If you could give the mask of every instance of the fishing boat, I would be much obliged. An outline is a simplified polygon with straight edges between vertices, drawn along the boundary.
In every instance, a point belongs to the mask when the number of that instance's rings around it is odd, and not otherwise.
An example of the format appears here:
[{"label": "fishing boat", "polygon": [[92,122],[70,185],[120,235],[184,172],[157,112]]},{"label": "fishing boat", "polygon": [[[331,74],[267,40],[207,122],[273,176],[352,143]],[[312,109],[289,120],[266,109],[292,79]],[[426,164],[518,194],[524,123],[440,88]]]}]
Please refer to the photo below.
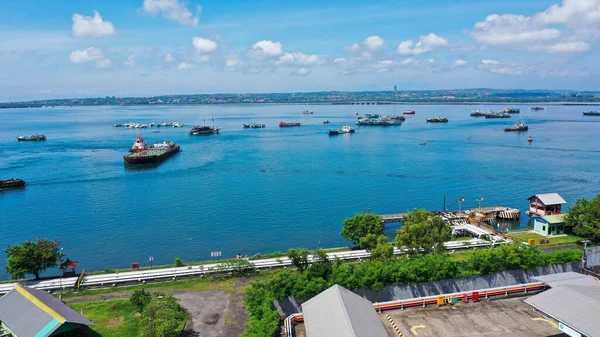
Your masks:
[{"label": "fishing boat", "polygon": [[481,111],[481,109],[480,111],[479,109],[474,111],[469,115],[472,117],[482,117],[486,116],[486,113]]},{"label": "fishing boat", "polygon": [[301,123],[299,122],[289,122],[281,121],[279,124],[279,126],[280,128],[285,127],[297,127],[301,126]]},{"label": "fishing boat", "polygon": [[133,145],[129,150],[129,152],[137,152],[145,150],[149,147],[147,143],[146,143],[141,135],[138,135],[135,140]]},{"label": "fishing boat", "polygon": [[528,138],[528,142],[532,142],[533,140],[532,136],[529,136]]},{"label": "fishing boat", "polygon": [[591,111],[587,112],[583,112],[583,115],[586,116],[600,116],[600,111]]},{"label": "fishing boat", "polygon": [[213,120],[213,125],[211,126],[207,126],[204,119],[204,122],[202,126],[195,126],[191,128],[188,130],[188,134],[193,135],[208,135],[215,134],[219,133],[220,129],[220,128],[215,127],[214,122],[214,118]]},{"label": "fishing boat", "polygon": [[393,115],[395,116],[389,117],[394,120],[404,121],[407,119],[403,116]]},{"label": "fishing boat", "polygon": [[542,110],[547,110],[547,108],[546,107],[542,107],[536,106],[534,107],[530,107],[529,110],[537,111]]},{"label": "fishing boat", "polygon": [[160,163],[180,150],[180,146],[173,142],[164,141],[163,143],[156,143],[151,146],[147,146],[144,150],[137,151],[123,157],[125,164],[133,165],[140,164]]},{"label": "fishing boat", "polygon": [[428,118],[426,121],[429,123],[447,123],[449,121],[448,118],[437,116],[439,117]]},{"label": "fishing boat", "polygon": [[420,142],[419,145],[423,145],[421,146],[427,145],[427,142]]},{"label": "fishing boat", "polygon": [[250,128],[251,129],[265,128],[266,127],[265,124],[253,123],[249,124],[243,124],[243,128],[248,129]]},{"label": "fishing boat", "polygon": [[519,122],[512,126],[513,127],[508,127],[504,129],[504,131],[509,132],[517,132],[526,131],[528,130],[528,126],[521,121],[519,121]]},{"label": "fishing boat", "polygon": [[46,136],[42,134],[33,134],[30,136],[18,136],[16,137],[18,141],[44,141],[46,140]]},{"label": "fishing boat", "polygon": [[307,115],[311,115],[315,112],[306,110],[302,112],[304,113],[302,114]]},{"label": "fishing boat", "polygon": [[520,113],[520,109],[518,108],[506,108],[502,111],[505,113],[512,114],[518,114]]},{"label": "fishing boat", "polygon": [[4,180],[0,180],[0,189],[9,189],[23,187],[27,184],[24,180],[15,178],[11,178],[11,179]]},{"label": "fishing boat", "polygon": [[511,115],[507,113],[496,112],[492,112],[485,115],[486,120],[487,119],[492,119],[505,118],[509,118],[513,117]]},{"label": "fishing boat", "polygon": [[321,123],[324,124],[330,124],[330,121],[329,120],[325,120]]},{"label": "fishing boat", "polygon": [[343,129],[337,130],[330,130],[329,133],[330,136],[342,134],[347,134],[354,133],[355,131],[354,129],[347,125],[342,128]]},{"label": "fishing boat", "polygon": [[402,113],[405,115],[413,115],[417,112],[414,110],[407,110]]}]

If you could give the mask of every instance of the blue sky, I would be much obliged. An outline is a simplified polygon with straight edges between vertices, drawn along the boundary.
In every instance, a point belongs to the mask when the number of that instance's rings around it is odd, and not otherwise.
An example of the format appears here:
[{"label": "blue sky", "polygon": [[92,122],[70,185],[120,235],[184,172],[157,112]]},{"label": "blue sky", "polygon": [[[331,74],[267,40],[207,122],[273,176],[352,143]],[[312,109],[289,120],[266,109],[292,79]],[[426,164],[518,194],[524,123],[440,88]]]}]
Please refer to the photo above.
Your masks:
[{"label": "blue sky", "polygon": [[0,101],[47,98],[232,92],[278,92],[332,90],[388,90],[395,84],[401,89],[469,88],[477,87],[597,90],[598,39],[600,35],[600,0],[473,1],[469,0],[441,1],[288,1],[96,0],[64,0],[44,1],[21,0],[0,2]]}]

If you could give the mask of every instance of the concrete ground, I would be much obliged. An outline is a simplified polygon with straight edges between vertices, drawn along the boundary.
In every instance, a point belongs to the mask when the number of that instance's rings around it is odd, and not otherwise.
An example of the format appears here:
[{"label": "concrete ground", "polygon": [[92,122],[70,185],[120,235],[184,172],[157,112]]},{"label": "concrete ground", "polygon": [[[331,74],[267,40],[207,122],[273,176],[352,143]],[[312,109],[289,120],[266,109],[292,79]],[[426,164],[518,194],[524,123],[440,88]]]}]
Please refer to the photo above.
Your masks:
[{"label": "concrete ground", "polygon": [[182,306],[190,314],[190,318],[186,326],[183,336],[192,337],[222,337],[225,333],[225,324],[226,312],[230,302],[230,294],[224,291],[212,290],[214,291],[192,292],[187,292],[174,295],[179,299]]}]

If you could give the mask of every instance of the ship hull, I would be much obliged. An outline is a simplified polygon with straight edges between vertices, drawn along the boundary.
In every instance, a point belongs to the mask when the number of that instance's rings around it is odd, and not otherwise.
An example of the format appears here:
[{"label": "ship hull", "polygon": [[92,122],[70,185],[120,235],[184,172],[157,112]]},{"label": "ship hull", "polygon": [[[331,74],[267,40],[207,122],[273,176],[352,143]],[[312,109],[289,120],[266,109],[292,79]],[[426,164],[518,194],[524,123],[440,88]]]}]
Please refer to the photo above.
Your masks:
[{"label": "ship hull", "polygon": [[7,189],[20,188],[25,186],[26,182],[20,179],[13,179],[9,180],[0,180],[0,189]]},{"label": "ship hull", "polygon": [[155,163],[159,163],[165,160],[176,153],[180,151],[180,145],[173,146],[174,147],[164,151],[157,154],[139,156],[129,155],[124,156],[124,160],[125,164],[130,165],[150,164]]}]

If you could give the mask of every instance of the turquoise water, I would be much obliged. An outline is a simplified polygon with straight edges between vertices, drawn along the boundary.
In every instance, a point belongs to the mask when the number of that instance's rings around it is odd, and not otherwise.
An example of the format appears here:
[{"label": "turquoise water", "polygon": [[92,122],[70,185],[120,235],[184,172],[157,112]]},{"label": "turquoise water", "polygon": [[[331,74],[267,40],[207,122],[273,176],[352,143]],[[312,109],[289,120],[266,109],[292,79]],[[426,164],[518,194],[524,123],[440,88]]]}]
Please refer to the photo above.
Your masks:
[{"label": "turquoise water", "polygon": [[[149,256],[154,256],[155,264],[172,263],[176,256],[186,260],[209,260],[211,251],[221,250],[224,257],[282,250],[292,247],[334,247],[346,244],[339,234],[344,218],[367,209],[382,213],[404,212],[413,208],[441,209],[445,193],[450,204],[461,196],[465,197],[464,209],[475,207],[477,198],[484,197],[483,206],[502,205],[527,210],[527,197],[535,193],[558,192],[572,205],[578,197],[594,197],[600,190],[600,118],[582,116],[583,107],[552,107],[546,111],[531,112],[521,105],[523,120],[531,126],[529,133],[505,133],[502,128],[514,124],[518,118],[490,120],[468,116],[472,109],[497,110],[506,106],[416,106],[417,114],[398,127],[359,127],[353,135],[329,137],[326,130],[354,122],[353,112],[390,114],[402,112],[407,106],[367,106],[230,105],[226,106],[49,108],[41,109],[0,110],[0,178],[19,177],[29,182],[26,189],[0,192],[0,247],[39,237],[56,238],[62,242],[65,252],[87,270],[129,267],[134,260],[147,265]],[[212,136],[188,136],[184,129],[160,128],[161,133],[141,132],[148,142],[172,140],[180,144],[182,151],[159,166],[142,169],[127,169],[121,159],[134,140],[138,130],[111,127],[116,123],[177,121],[196,125],[213,114],[223,133]],[[15,135],[42,132],[48,136],[47,142],[16,142]],[[438,115],[449,117],[449,124],[427,124],[424,119]],[[303,127],[281,129],[276,126],[280,120],[303,122]],[[266,123],[266,129],[242,129],[242,123]],[[315,110],[314,116],[301,115],[305,109]],[[526,141],[529,134],[535,138],[531,145]],[[387,228],[392,233],[398,225]],[[325,118],[333,123],[323,125]]]}]

